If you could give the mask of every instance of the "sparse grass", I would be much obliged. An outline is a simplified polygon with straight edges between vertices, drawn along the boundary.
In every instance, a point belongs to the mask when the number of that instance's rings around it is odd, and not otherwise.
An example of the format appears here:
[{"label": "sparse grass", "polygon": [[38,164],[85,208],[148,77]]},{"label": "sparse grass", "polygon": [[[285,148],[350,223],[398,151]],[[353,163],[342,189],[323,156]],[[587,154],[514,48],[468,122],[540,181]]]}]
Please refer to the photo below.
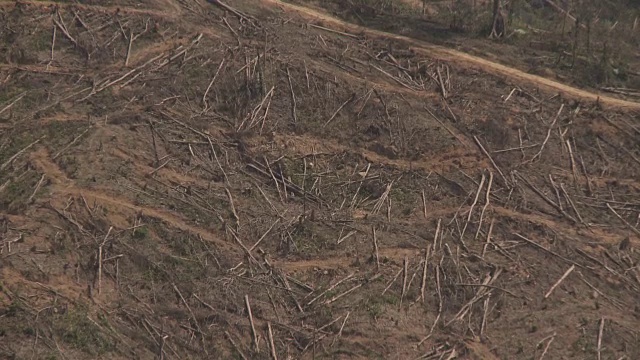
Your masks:
[{"label": "sparse grass", "polygon": [[364,308],[366,312],[370,318],[377,321],[382,315],[386,313],[387,309],[391,307],[395,307],[399,306],[400,302],[400,296],[389,292],[388,293],[369,298],[364,302]]},{"label": "sparse grass", "polygon": [[400,301],[400,299],[397,295],[393,294],[386,294],[382,296],[382,302],[386,303],[390,305],[398,305]]},{"label": "sparse grass", "polygon": [[137,240],[142,240],[146,239],[149,235],[149,230],[146,226],[142,226],[135,229],[134,228],[133,234],[133,238]]},{"label": "sparse grass", "polygon": [[596,338],[593,338],[585,334],[572,344],[572,349],[576,355],[580,356],[581,355],[592,355],[596,353],[597,346],[596,342]]},{"label": "sparse grass", "polygon": [[[36,137],[28,133],[24,133],[19,136],[12,137],[3,148],[0,148],[0,164],[4,163],[21,150],[28,145],[33,142]],[[6,175],[8,173],[3,173],[5,174],[0,174],[0,176]]]},{"label": "sparse grass", "polygon": [[36,185],[39,180],[38,174],[32,171],[26,171],[19,175],[8,179],[10,184],[0,193],[0,207],[4,208],[8,212],[14,214],[22,213],[28,207],[28,198],[32,195]]},{"label": "sparse grass", "polygon": [[24,306],[22,302],[19,298],[15,298],[6,309],[4,315],[8,316],[9,317],[15,317],[23,310],[23,306]]},{"label": "sparse grass", "polygon": [[54,331],[58,333],[64,342],[73,347],[93,356],[105,354],[115,349],[115,345],[113,341],[105,336],[102,329],[96,326],[92,321],[88,319],[88,314],[85,310],[79,309],[74,309],[59,317],[54,323]]}]

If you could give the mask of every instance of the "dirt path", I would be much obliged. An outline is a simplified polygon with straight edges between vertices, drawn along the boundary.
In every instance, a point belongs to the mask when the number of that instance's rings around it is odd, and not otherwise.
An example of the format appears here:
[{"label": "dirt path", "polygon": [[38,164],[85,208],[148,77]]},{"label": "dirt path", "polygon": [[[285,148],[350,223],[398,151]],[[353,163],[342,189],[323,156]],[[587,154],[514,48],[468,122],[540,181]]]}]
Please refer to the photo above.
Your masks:
[{"label": "dirt path", "polygon": [[30,159],[34,167],[45,175],[51,182],[51,198],[60,201],[71,196],[83,196],[90,203],[98,203],[110,206],[114,209],[111,221],[118,226],[125,227],[129,225],[121,215],[132,216],[136,213],[155,218],[174,228],[199,236],[206,240],[219,246],[227,251],[237,252],[237,248],[226,241],[216,236],[213,231],[192,225],[182,216],[171,211],[134,204],[131,200],[113,195],[96,189],[80,188],[52,161],[49,153],[43,146],[30,154]]},{"label": "dirt path", "polygon": [[[422,170],[428,173],[432,171],[441,172],[446,172],[453,168],[472,169],[491,168],[491,164],[473,148],[469,150],[456,148],[438,153],[433,153],[425,154],[414,160],[408,160],[400,158],[394,159],[367,149],[353,145],[349,146],[341,144],[331,139],[319,139],[306,135],[288,135],[275,135],[275,141],[281,148],[285,148],[300,156],[317,153],[321,153],[338,154],[347,152],[361,156],[373,165],[380,165],[387,166],[406,171],[417,170]],[[259,145],[253,144],[255,148]]]},{"label": "dirt path", "polygon": [[559,93],[566,97],[578,100],[586,100],[596,102],[610,107],[623,109],[640,110],[640,103],[615,98],[579,89],[539,76],[531,74],[475,56],[451,49],[431,44],[405,36],[385,32],[349,23],[333,17],[327,14],[305,7],[287,3],[279,0],[262,0],[262,2],[278,6],[285,11],[295,12],[311,20],[322,20],[325,26],[329,24],[340,27],[346,30],[389,39],[393,39],[408,43],[415,52],[430,57],[462,65],[468,68],[472,68],[509,79],[515,83],[524,83],[538,87],[542,90]]},{"label": "dirt path", "polygon": [[[458,64],[512,80],[515,83],[524,83],[539,87],[542,91],[557,92],[566,97],[578,100],[586,100],[599,103],[606,106],[623,109],[640,110],[640,103],[616,98],[580,89],[536,75],[527,73],[495,62],[462,52],[400,35],[368,28],[343,21],[321,12],[302,6],[286,3],[280,0],[262,0],[262,2],[278,6],[285,11],[293,11],[309,19],[319,19],[326,23],[341,27],[346,30],[363,33],[388,39],[393,39],[408,43],[415,52],[430,57]],[[179,15],[181,7],[173,1],[168,0],[162,2],[165,7],[170,7],[172,11],[163,11],[131,8],[72,4],[74,8],[88,9],[105,12],[118,11],[123,13],[140,14],[169,18],[174,18]],[[65,4],[47,1],[39,2],[21,2],[32,6],[65,6]],[[6,2],[0,1],[0,6],[16,5],[12,2]]]}]

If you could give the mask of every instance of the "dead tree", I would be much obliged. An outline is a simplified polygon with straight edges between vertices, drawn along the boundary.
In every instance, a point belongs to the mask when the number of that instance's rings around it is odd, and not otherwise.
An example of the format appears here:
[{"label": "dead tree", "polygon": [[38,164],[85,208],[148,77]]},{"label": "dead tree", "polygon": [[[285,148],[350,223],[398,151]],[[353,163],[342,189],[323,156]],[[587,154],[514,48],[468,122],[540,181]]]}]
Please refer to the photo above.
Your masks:
[{"label": "dead tree", "polygon": [[506,32],[506,20],[505,22],[506,15],[503,8],[501,0],[493,0],[493,18],[491,30],[489,38],[500,38],[505,36]]}]

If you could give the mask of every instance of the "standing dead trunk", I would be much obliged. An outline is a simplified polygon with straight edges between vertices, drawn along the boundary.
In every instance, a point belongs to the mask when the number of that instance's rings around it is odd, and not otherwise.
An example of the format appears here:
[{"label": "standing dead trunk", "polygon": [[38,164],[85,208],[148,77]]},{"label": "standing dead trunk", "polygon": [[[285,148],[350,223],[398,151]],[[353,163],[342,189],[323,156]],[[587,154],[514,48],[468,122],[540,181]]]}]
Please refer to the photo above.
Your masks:
[{"label": "standing dead trunk", "polygon": [[493,0],[493,20],[490,34],[488,38],[499,38],[503,37],[506,33],[506,26],[505,15],[503,10],[502,1],[500,0]]}]

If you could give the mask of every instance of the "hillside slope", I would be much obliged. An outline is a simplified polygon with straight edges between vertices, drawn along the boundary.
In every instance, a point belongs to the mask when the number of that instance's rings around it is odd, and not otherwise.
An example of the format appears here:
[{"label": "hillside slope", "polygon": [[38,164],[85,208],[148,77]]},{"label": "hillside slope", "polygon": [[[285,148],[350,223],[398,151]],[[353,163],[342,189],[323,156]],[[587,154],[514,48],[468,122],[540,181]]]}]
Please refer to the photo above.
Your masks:
[{"label": "hillside slope", "polygon": [[316,10],[269,0],[237,0],[230,7],[216,1],[120,1],[0,2],[2,58],[0,66],[0,358],[85,359],[264,359],[383,359],[639,358],[640,261],[640,128],[637,103],[601,96],[429,43],[350,25]]}]

